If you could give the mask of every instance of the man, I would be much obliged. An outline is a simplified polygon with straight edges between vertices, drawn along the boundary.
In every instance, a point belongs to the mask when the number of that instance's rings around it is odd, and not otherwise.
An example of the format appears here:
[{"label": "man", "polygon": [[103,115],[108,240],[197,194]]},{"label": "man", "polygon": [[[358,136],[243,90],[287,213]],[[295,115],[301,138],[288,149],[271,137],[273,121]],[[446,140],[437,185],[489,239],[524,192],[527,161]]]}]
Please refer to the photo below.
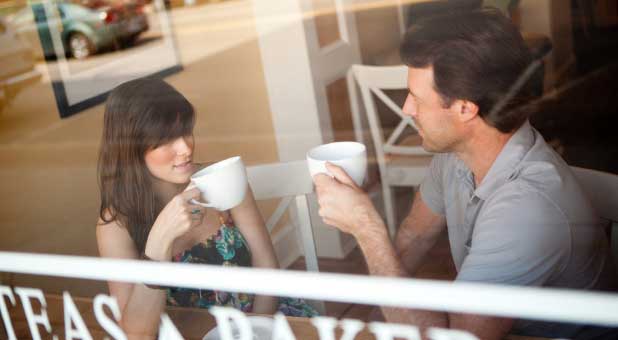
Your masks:
[{"label": "man", "polygon": [[[325,222],[353,235],[363,252],[372,275],[407,277],[413,275],[442,231],[447,228],[458,281],[587,289],[606,288],[611,277],[607,242],[599,220],[565,162],[548,147],[540,134],[529,125],[527,111],[512,109],[526,99],[528,90],[517,81],[531,63],[530,55],[517,29],[497,11],[478,10],[432,17],[411,28],[401,48],[402,59],[409,66],[408,81],[409,93],[403,107],[404,113],[415,120],[425,149],[436,153],[424,180],[415,196],[412,209],[403,222],[392,245],[384,223],[368,197],[338,166],[327,165],[334,178],[320,174],[314,177],[322,216]],[[468,330],[483,339],[500,339],[509,332],[540,336],[571,336],[582,330],[578,326],[476,315],[434,312],[383,307],[382,311],[388,322],[409,323],[423,327],[432,326]]]}]

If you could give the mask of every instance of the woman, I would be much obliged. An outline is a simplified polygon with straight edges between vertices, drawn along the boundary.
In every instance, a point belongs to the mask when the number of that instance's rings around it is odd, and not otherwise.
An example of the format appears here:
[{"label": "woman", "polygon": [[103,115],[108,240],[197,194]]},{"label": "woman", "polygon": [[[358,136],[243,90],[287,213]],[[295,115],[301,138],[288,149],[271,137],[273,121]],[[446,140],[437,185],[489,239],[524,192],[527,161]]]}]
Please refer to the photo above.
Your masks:
[{"label": "woman", "polygon": [[[189,203],[190,199],[199,197],[199,190],[195,188],[187,189],[190,177],[199,167],[193,160],[194,144],[193,131],[195,116],[193,107],[181,94],[162,80],[155,78],[143,78],[124,83],[112,91],[106,103],[98,170],[101,199],[100,215],[96,230],[99,252],[102,257],[200,263],[279,268],[270,238],[250,190],[241,204],[227,212],[220,212]],[[108,282],[110,293],[117,298],[122,314],[121,326],[129,334],[137,335],[152,334],[156,332],[160,316],[166,304],[206,308],[215,304],[233,306],[242,310],[260,313],[273,313],[277,308],[277,301],[274,297],[258,296],[253,299],[249,295],[178,288],[166,288],[119,282]],[[285,303],[283,309],[289,313],[310,315],[314,312],[302,303],[299,310]]]}]

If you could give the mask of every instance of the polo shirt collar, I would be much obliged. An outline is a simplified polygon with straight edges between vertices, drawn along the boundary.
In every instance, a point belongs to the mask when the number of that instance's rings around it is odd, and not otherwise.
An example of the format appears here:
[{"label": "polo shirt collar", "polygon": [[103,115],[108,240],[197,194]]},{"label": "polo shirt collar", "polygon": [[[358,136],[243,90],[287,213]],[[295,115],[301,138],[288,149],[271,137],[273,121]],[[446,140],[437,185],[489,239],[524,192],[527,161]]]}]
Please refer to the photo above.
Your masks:
[{"label": "polo shirt collar", "polygon": [[[481,199],[486,200],[494,191],[507,182],[516,178],[520,170],[519,164],[535,143],[535,137],[533,129],[527,120],[511,137],[507,142],[492,165],[490,169],[478,188],[477,187],[473,194]],[[458,158],[455,167],[457,176],[468,186],[474,189],[474,183],[473,174],[464,162]]]},{"label": "polo shirt collar", "polygon": [[535,143],[535,135],[530,123],[526,120],[522,126],[514,133],[505,145],[492,165],[490,169],[478,188],[477,188],[474,194],[485,201],[494,191],[507,182],[515,179],[519,173],[520,169],[520,163]]}]

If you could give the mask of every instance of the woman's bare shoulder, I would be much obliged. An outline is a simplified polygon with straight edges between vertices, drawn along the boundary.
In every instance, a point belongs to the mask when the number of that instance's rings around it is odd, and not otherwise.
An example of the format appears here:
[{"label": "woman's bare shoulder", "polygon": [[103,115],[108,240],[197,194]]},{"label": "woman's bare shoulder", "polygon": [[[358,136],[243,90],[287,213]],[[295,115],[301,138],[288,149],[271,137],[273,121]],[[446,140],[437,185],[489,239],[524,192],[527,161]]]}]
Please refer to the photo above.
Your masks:
[{"label": "woman's bare shoulder", "polygon": [[101,215],[99,215],[96,226],[97,230],[112,229],[126,229],[122,224],[117,216],[113,212],[113,210],[109,209],[105,209]]},{"label": "woman's bare shoulder", "polygon": [[97,243],[100,255],[104,257],[123,258],[137,258],[138,256],[136,248],[132,239],[128,231],[120,222],[117,218],[111,219],[112,215],[109,211],[105,211],[103,215],[105,219],[104,221],[100,216],[96,226],[96,235]]}]

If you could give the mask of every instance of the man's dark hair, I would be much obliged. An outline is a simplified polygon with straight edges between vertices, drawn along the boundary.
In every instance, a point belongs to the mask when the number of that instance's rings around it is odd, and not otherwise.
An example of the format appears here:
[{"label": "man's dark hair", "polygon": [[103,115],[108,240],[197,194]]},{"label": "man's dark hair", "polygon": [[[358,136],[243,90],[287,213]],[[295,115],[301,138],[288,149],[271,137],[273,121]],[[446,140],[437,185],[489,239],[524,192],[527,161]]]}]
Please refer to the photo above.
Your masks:
[{"label": "man's dark hair", "polygon": [[517,28],[503,15],[497,9],[482,9],[453,12],[432,16],[413,24],[406,34],[400,52],[403,62],[409,66],[417,68],[433,67],[435,88],[442,98],[443,105],[448,106],[456,99],[468,100],[478,105],[480,116],[490,125],[505,133],[513,131],[523,124],[529,115],[528,110],[512,110],[532,97],[530,86],[524,85],[499,111],[493,108],[504,98],[518,78],[531,63],[532,57]]}]

